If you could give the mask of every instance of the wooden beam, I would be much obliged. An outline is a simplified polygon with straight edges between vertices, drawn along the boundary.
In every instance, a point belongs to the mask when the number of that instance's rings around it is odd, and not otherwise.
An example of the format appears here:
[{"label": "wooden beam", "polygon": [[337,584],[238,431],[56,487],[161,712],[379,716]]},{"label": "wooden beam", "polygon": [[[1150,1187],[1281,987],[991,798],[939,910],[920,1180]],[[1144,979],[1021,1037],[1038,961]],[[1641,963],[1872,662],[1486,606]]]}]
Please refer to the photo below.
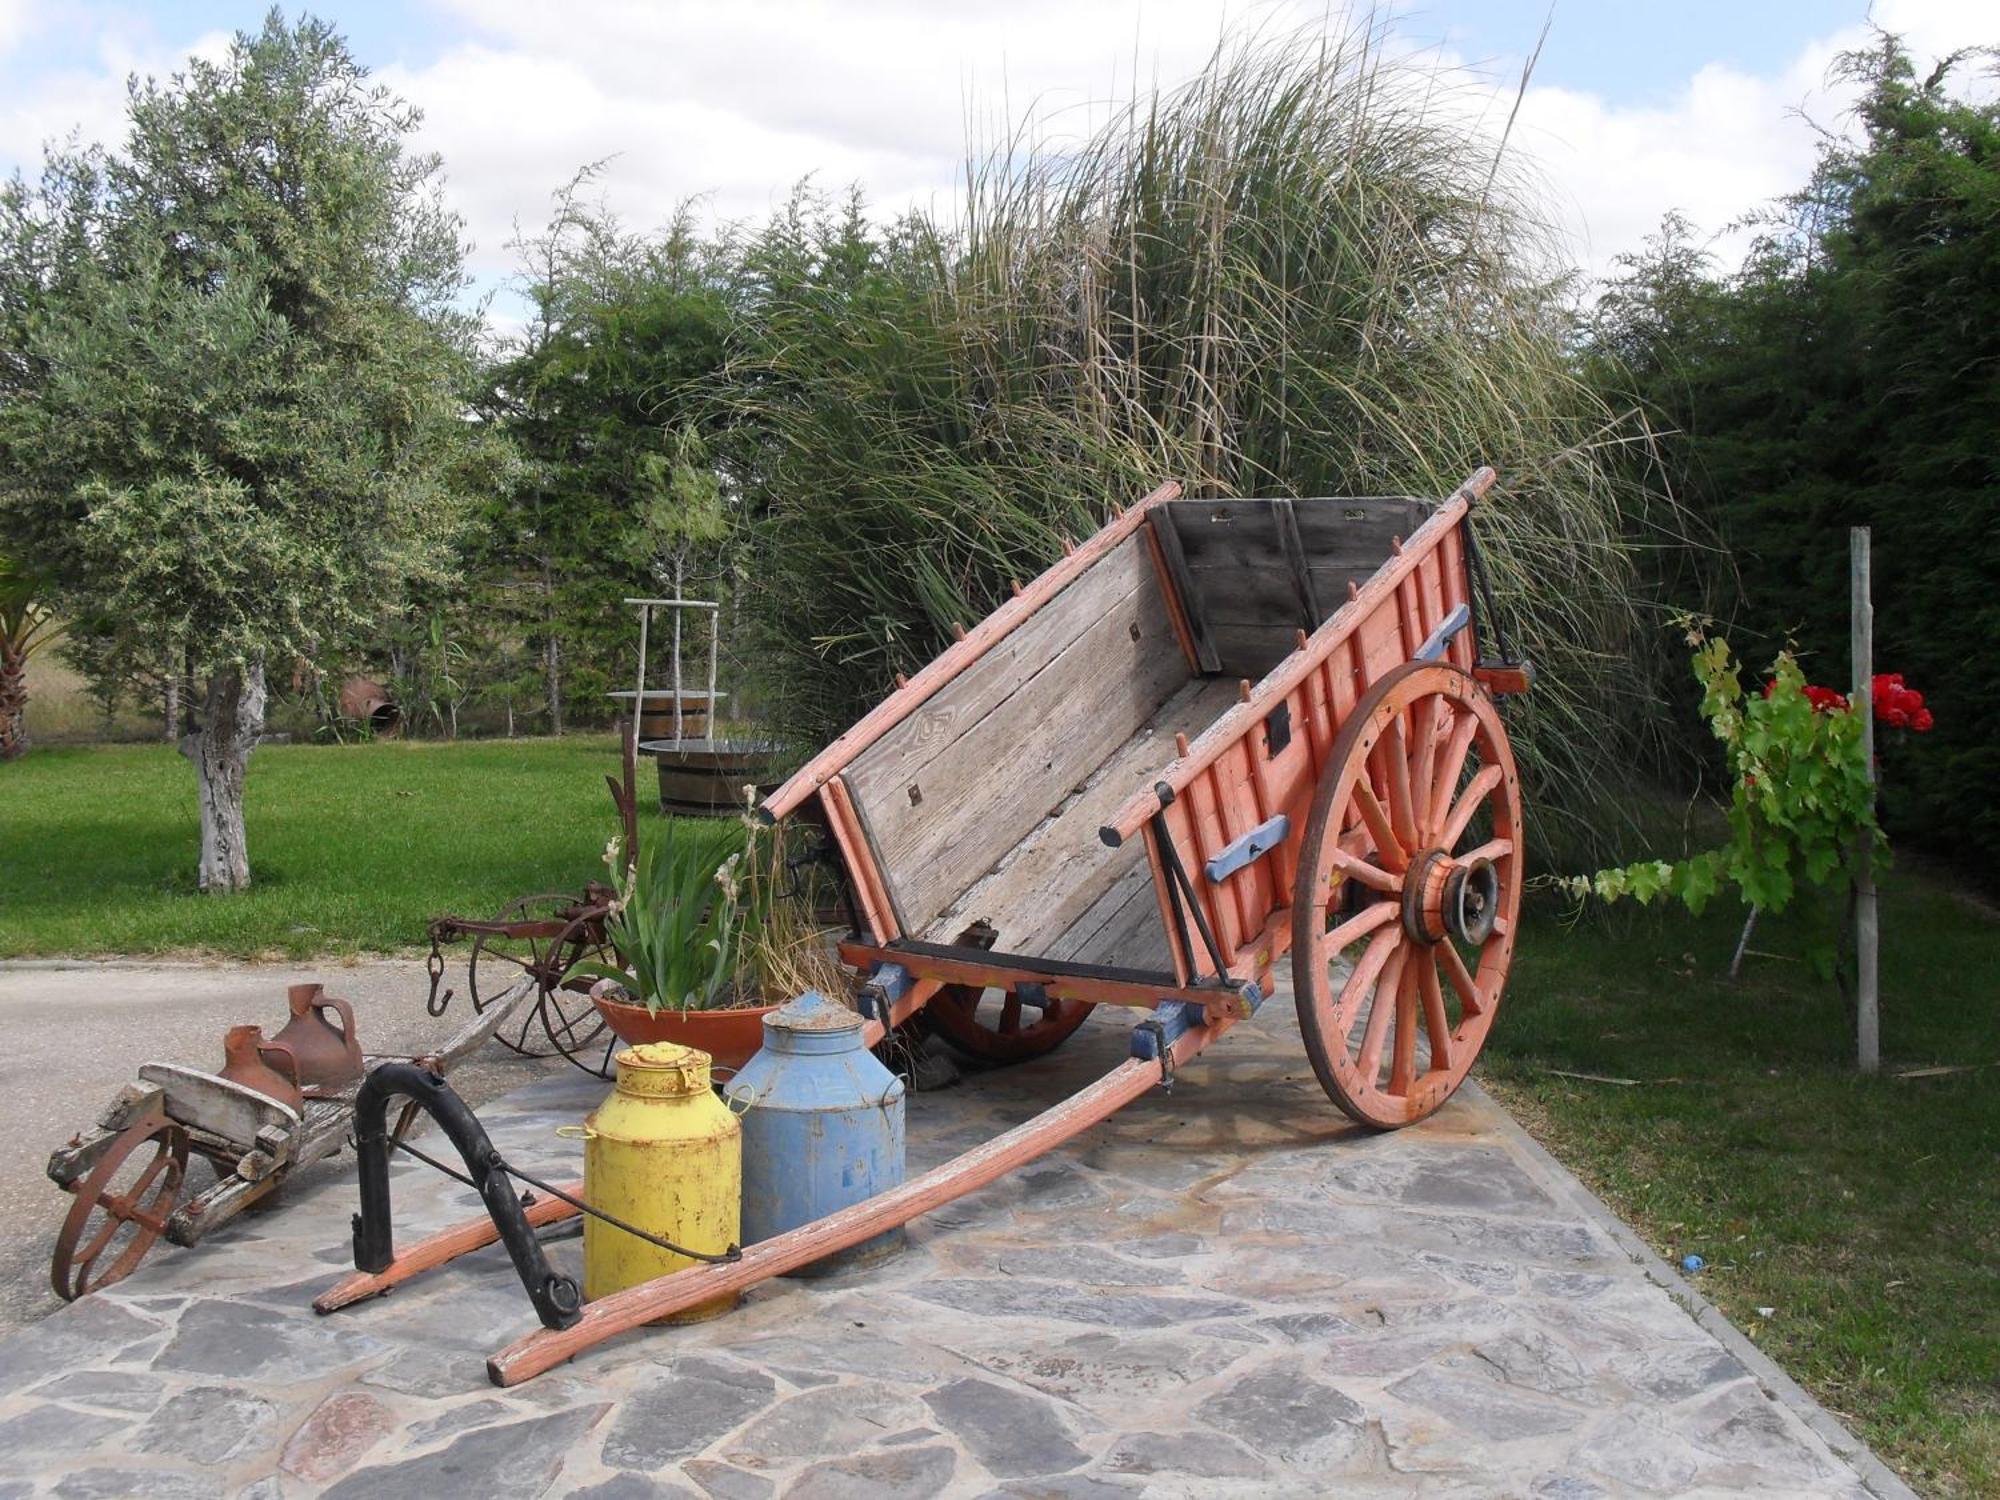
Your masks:
[{"label": "wooden beam", "polygon": [[[499,1231],[492,1218],[484,1214],[418,1241],[399,1253],[387,1268],[378,1273],[356,1272],[337,1283],[314,1300],[314,1310],[322,1315],[381,1294],[419,1274],[499,1241]],[[578,1214],[576,1207],[552,1196],[539,1198],[525,1209],[526,1221],[532,1228],[562,1221]],[[586,1184],[575,1181],[559,1185],[572,1197],[583,1198]]]},{"label": "wooden beam", "polygon": [[1188,567],[1179,532],[1170,507],[1164,504],[1156,507],[1151,519],[1151,526],[1157,547],[1156,555],[1164,568],[1167,593],[1179,603],[1181,617],[1189,630],[1195,653],[1195,663],[1202,672],[1212,674],[1220,671],[1219,657]]}]

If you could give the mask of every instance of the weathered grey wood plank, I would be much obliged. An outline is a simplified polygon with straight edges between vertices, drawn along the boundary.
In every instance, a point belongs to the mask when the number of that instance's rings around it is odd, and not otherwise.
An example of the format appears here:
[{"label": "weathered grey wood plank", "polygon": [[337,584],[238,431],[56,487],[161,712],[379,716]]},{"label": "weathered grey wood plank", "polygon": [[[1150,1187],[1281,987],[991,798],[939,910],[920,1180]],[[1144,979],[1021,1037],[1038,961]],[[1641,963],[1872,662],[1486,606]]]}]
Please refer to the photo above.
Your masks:
[{"label": "weathered grey wood plank", "polygon": [[1300,618],[1309,632],[1330,615],[1331,610],[1323,610],[1320,605],[1293,507],[1287,503],[1274,511],[1274,521],[1278,529],[1280,542],[1292,577]]},{"label": "weathered grey wood plank", "polygon": [[[1011,684],[985,679],[964,689],[963,701],[940,705],[928,743],[906,738],[884,753],[874,746],[851,766],[847,783],[864,812],[906,929],[921,932],[986,870],[1020,842],[1127,740],[1189,676],[1151,557],[1134,553],[1140,568],[1135,586],[1121,596],[1098,584],[1083,593],[1089,619],[1075,638],[1045,658],[1021,657]],[[1094,579],[1095,568],[1064,590],[1065,596]],[[936,695],[942,700],[960,686],[953,682]]]},{"label": "weathered grey wood plank", "polygon": [[1216,646],[1222,673],[1232,682],[1244,678],[1257,682],[1295,649],[1298,626],[1289,624],[1281,626],[1241,624],[1216,627]]},{"label": "weathered grey wood plank", "polygon": [[1142,854],[1129,875],[1121,878],[1076,926],[1059,940],[1050,956],[1114,967],[1148,969],[1171,975],[1174,963],[1159,910],[1150,869]]},{"label": "weathered grey wood plank", "polygon": [[142,1065],[138,1071],[141,1081],[158,1086],[164,1093],[169,1117],[207,1131],[232,1143],[240,1151],[249,1151],[261,1130],[270,1125],[290,1133],[299,1130],[301,1116],[286,1105],[218,1076],[170,1064],[153,1062]]},{"label": "weathered grey wood plank", "polygon": [[1009,635],[929,698],[919,709],[855,758],[845,775],[851,793],[870,804],[894,785],[901,792],[949,747],[1154,575],[1154,570],[1142,537],[1135,536],[1100,559]]},{"label": "weathered grey wood plank", "polygon": [[1143,846],[1135,840],[1116,850],[1105,847],[1097,833],[1104,822],[1175,757],[1175,734],[1196,736],[1237,701],[1235,684],[1224,679],[1199,679],[1188,683],[1096,769],[1075,795],[1004,854],[925,934],[933,940],[948,941],[974,920],[988,921],[999,934],[996,947],[1045,956],[1116,884],[1145,869]]},{"label": "weathered grey wood plank", "polygon": [[1202,605],[1180,544],[1178,529],[1171,516],[1173,506],[1170,502],[1154,508],[1149,519],[1158,541],[1170,584],[1180,603],[1192,637],[1198,662],[1203,673],[1219,671],[1220,667]]}]

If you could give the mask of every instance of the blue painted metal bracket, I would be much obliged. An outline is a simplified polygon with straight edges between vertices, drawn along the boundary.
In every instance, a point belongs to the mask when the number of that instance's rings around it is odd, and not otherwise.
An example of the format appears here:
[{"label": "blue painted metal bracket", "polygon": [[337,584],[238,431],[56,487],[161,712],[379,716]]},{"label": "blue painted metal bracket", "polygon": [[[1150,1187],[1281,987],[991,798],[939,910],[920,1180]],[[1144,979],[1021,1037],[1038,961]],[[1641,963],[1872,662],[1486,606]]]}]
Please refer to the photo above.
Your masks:
[{"label": "blue painted metal bracket", "polygon": [[886,1027],[890,1024],[891,1006],[909,992],[915,980],[906,968],[897,963],[882,963],[875,967],[857,996],[857,1007],[865,1018],[878,1021]]},{"label": "blue painted metal bracket", "polygon": [[1421,662],[1434,662],[1442,659],[1449,643],[1472,622],[1469,605],[1459,604],[1453,608],[1430,634],[1415,654],[1414,660]]},{"label": "blue painted metal bracket", "polygon": [[1289,832],[1289,821],[1287,815],[1280,813],[1240,836],[1207,861],[1204,870],[1209,882],[1216,883],[1261,858],[1284,842]]},{"label": "blue painted metal bracket", "polygon": [[[1141,1061],[1160,1060],[1163,1070],[1163,1085],[1171,1089],[1173,1077],[1172,1045],[1191,1030],[1205,1024],[1206,1008],[1198,1002],[1174,999],[1157,1002],[1151,1015],[1133,1028],[1130,1041],[1130,1056]],[[1257,983],[1246,982],[1235,987],[1253,1016],[1264,998]]]},{"label": "blue painted metal bracket", "polygon": [[1150,1017],[1136,1026],[1131,1035],[1131,1056],[1142,1061],[1158,1059],[1166,1055],[1171,1046],[1193,1028],[1205,1023],[1205,1009],[1197,1003],[1180,1000],[1165,1000],[1158,1003]]}]

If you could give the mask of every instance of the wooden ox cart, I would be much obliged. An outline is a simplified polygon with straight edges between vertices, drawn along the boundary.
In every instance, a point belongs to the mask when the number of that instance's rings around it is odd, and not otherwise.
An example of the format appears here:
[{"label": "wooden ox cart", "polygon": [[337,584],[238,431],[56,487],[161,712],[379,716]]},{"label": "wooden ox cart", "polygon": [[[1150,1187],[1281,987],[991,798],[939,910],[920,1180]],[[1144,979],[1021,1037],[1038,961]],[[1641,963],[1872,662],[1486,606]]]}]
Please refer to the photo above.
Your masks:
[{"label": "wooden ox cart", "polygon": [[[859,998],[875,1040],[922,1009],[960,1049],[995,1061],[1028,1058],[1059,1044],[1099,1003],[1142,1007],[1129,1058],[1079,1094],[945,1165],[818,1222],[580,1307],[542,1312],[545,1325],[488,1360],[496,1384],[524,1380],[606,1337],[800,1267],[971,1191],[1060,1143],[1171,1076],[1266,999],[1287,954],[1307,1052],[1329,1096],[1363,1125],[1393,1129],[1436,1111],[1468,1073],[1499,1007],[1515,938],[1523,862],[1520,786],[1494,695],[1527,688],[1527,665],[1509,659],[1483,586],[1468,515],[1495,477],[1482,468],[1447,499],[1184,500],[1170,484],[1119,516],[968,633],[770,795],[764,814],[821,818],[837,849],[859,920],[842,953],[865,977]],[[367,1296],[500,1235],[494,1225],[461,1227],[348,1279],[318,1301],[323,1312]],[[546,1197],[532,1207],[536,1224],[577,1211]]]}]

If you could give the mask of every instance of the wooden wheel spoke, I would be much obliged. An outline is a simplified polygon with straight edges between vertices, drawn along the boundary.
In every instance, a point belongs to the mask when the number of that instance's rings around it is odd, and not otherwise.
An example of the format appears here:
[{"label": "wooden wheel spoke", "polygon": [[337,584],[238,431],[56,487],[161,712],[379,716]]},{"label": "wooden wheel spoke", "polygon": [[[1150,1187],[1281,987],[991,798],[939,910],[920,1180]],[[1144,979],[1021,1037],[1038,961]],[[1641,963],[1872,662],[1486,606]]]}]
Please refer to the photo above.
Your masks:
[{"label": "wooden wheel spoke", "polygon": [[1453,1065],[1451,1030],[1443,999],[1436,963],[1427,959],[1418,965],[1418,976],[1426,1027],[1430,1042],[1430,1064],[1432,1069],[1450,1071]]},{"label": "wooden wheel spoke", "polygon": [[1378,746],[1378,752],[1383,761],[1384,779],[1390,802],[1389,809],[1392,829],[1405,849],[1414,850],[1421,845],[1420,820],[1415,805],[1411,783],[1410,750],[1403,719],[1399,718],[1392,722]]},{"label": "wooden wheel spoke", "polygon": [[1356,1068],[1363,1085],[1372,1086],[1379,1073],[1381,1057],[1389,1026],[1397,1008],[1402,975],[1407,961],[1407,947],[1399,943],[1388,956],[1373,987],[1371,1008],[1356,1061]]},{"label": "wooden wheel spoke", "polygon": [[1375,902],[1364,908],[1361,912],[1328,930],[1325,941],[1328,953],[1337,953],[1360,938],[1397,919],[1400,914],[1400,906],[1394,902]]},{"label": "wooden wheel spoke", "polygon": [[1399,874],[1407,868],[1409,860],[1408,853],[1393,830],[1390,819],[1372,788],[1364,780],[1356,783],[1353,794],[1355,804],[1386,866],[1393,872]]},{"label": "wooden wheel spoke", "polygon": [[1448,699],[1434,694],[1422,699],[1412,711],[1412,722],[1417,742],[1416,754],[1412,770],[1412,782],[1421,801],[1416,810],[1418,826],[1414,832],[1418,845],[1428,844],[1432,827],[1432,795],[1439,736],[1443,723],[1449,721],[1450,711]]},{"label": "wooden wheel spoke", "polygon": [[1417,971],[1424,966],[1420,958],[1413,958],[1404,965],[1399,975],[1395,995],[1395,1029],[1388,1091],[1395,1094],[1408,1095],[1414,1075],[1414,1066],[1417,1016]]},{"label": "wooden wheel spoke", "polygon": [[[1434,772],[1429,794],[1430,802],[1429,825],[1433,830],[1442,827],[1479,726],[1477,716],[1468,713],[1456,723]],[[1437,843],[1448,847],[1448,840],[1436,839]]]},{"label": "wooden wheel spoke", "polygon": [[1343,1036],[1351,1027],[1358,1005],[1378,979],[1386,963],[1402,940],[1402,932],[1392,929],[1377,933],[1354,967],[1340,992],[1334,1008],[1336,1026]]},{"label": "wooden wheel spoke", "polygon": [[1485,999],[1463,959],[1451,942],[1447,940],[1436,946],[1446,977],[1460,998],[1466,1016],[1482,1015],[1486,1007]]},{"label": "wooden wheel spoke", "polygon": [[999,1029],[1002,1034],[1013,1034],[1019,1031],[1023,1005],[1019,996],[1010,991],[1006,995],[1002,1005],[999,1023]]},{"label": "wooden wheel spoke", "polygon": [[1464,864],[1481,858],[1496,862],[1511,855],[1514,849],[1513,840],[1504,838],[1495,838],[1455,858]]},{"label": "wooden wheel spoke", "polygon": [[1333,870],[1343,877],[1374,890],[1387,894],[1400,894],[1404,880],[1397,874],[1341,849],[1330,850],[1329,859]]},{"label": "wooden wheel spoke", "polygon": [[1453,807],[1438,836],[1438,845],[1447,850],[1453,847],[1487,797],[1502,782],[1503,774],[1499,765],[1488,765],[1477,772]]}]

